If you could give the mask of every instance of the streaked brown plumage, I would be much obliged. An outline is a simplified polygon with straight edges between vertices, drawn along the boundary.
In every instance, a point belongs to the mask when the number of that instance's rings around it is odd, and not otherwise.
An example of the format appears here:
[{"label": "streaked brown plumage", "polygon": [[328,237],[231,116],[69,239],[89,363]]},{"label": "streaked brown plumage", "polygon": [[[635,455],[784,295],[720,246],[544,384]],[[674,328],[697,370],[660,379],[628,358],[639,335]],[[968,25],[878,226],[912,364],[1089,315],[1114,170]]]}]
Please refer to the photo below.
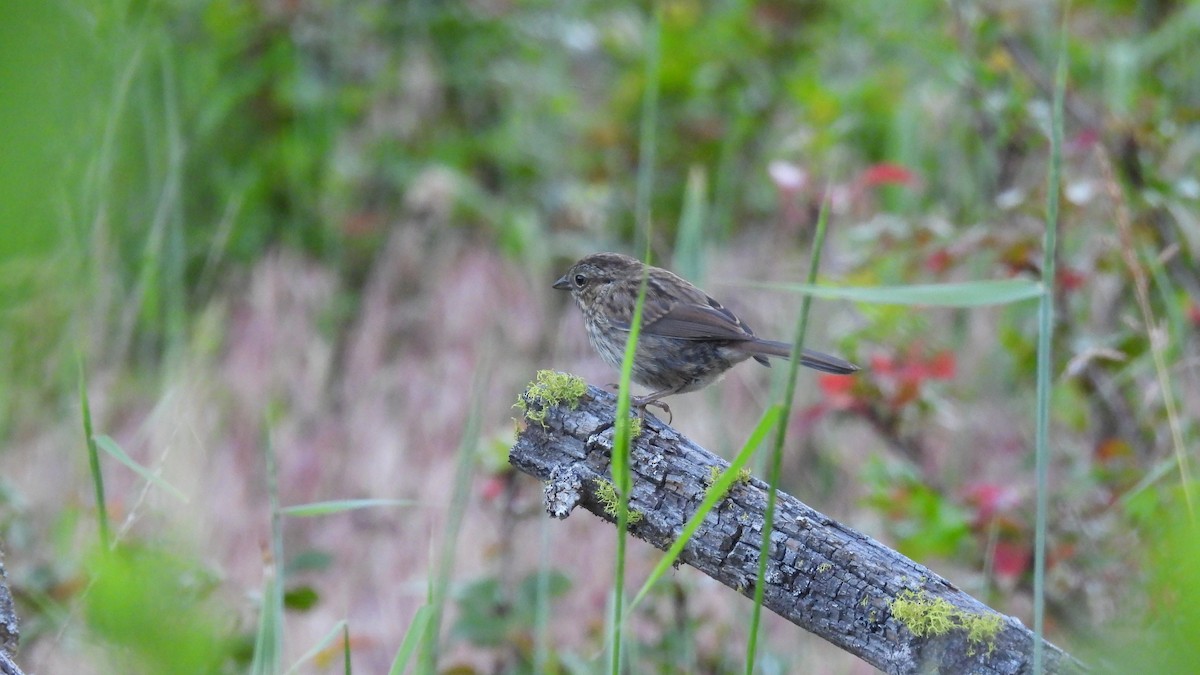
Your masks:
[{"label": "streaked brown plumage", "polygon": [[[695,391],[716,381],[731,367],[749,358],[769,366],[768,357],[790,358],[791,344],[758,338],[746,324],[710,296],[682,278],[662,268],[649,265],[642,328],[632,370],[632,380],[653,390],[649,395],[634,398],[634,406],[644,411],[646,405],[657,404],[669,413],[669,408],[658,399],[673,394]],[[637,258],[615,253],[597,253],[581,259],[553,284],[555,289],[569,290],[582,311],[590,343],[608,364],[620,368],[645,266]],[[806,349],[801,356],[801,365],[829,373],[846,374],[858,371],[858,367],[837,357]]]}]

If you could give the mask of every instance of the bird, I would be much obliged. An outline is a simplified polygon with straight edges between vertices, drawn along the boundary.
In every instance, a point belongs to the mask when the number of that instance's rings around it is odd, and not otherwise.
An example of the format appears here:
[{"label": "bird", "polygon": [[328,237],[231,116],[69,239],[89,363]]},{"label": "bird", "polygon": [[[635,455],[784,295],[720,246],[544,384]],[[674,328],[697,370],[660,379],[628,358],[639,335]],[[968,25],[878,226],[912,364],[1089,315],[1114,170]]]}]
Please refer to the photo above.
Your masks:
[{"label": "bird", "polygon": [[[581,258],[553,283],[553,288],[569,292],[582,312],[589,341],[606,363],[620,370],[643,277],[646,281],[641,330],[632,366],[632,381],[652,390],[648,395],[632,397],[631,404],[644,418],[646,406],[654,405],[670,415],[670,408],[660,398],[695,391],[716,382],[733,366],[750,358],[769,367],[768,357],[790,359],[792,344],[757,337],[746,323],[697,286],[665,269],[644,264],[636,258],[619,253],[601,252]],[[856,365],[836,356],[804,348],[799,364],[825,373],[850,374],[860,370]]]}]

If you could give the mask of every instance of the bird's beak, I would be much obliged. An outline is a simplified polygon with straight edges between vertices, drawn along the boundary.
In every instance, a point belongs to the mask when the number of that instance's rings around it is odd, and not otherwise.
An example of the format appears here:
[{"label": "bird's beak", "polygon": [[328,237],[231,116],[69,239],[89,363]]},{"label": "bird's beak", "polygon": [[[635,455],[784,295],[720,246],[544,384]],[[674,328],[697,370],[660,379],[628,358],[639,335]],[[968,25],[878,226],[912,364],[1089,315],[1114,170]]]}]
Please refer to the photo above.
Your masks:
[{"label": "bird's beak", "polygon": [[566,290],[570,290],[571,284],[568,278],[568,275],[565,274],[553,283],[553,289]]}]

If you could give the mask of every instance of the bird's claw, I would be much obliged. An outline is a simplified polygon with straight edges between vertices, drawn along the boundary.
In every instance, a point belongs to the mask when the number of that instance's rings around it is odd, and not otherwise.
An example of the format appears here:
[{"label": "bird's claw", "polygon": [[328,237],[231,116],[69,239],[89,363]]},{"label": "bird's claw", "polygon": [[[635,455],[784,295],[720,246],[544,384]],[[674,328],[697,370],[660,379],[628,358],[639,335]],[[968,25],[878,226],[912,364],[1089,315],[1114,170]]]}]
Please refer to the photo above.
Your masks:
[{"label": "bird's claw", "polygon": [[[646,408],[652,405],[661,409],[668,415],[668,419],[667,424],[669,425],[673,419],[673,415],[668,404],[658,399],[635,396],[631,398],[631,407],[637,410],[642,420],[645,420],[646,412]],[[610,383],[604,386],[618,392],[621,386],[616,383]]]},{"label": "bird's claw", "polygon": [[673,415],[668,404],[660,400],[654,399],[646,400],[637,397],[631,402],[631,406],[639,410],[640,416],[643,421],[645,420],[647,407],[653,405],[663,410],[668,416],[667,424],[670,425],[673,420]]}]

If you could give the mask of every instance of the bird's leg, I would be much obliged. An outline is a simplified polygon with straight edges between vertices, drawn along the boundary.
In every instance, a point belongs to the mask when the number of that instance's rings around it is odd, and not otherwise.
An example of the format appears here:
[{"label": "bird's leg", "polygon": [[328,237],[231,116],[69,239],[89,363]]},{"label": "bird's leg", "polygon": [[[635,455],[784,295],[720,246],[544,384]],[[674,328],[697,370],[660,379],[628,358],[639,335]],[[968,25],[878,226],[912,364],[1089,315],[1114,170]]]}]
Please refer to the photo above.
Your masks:
[{"label": "bird's leg", "polygon": [[[631,408],[638,410],[640,416],[644,421],[646,413],[646,408],[651,405],[662,409],[668,416],[668,426],[674,418],[668,404],[658,399],[674,393],[677,388],[668,388],[643,396],[631,396]],[[610,383],[605,386],[615,391],[619,391],[619,384],[614,383]]]},{"label": "bird's leg", "polygon": [[631,407],[638,409],[643,420],[645,419],[646,412],[646,408],[651,405],[661,408],[668,416],[667,424],[670,425],[673,420],[673,415],[668,405],[659,399],[675,392],[675,388],[669,388],[643,396],[636,396],[631,398]]}]

